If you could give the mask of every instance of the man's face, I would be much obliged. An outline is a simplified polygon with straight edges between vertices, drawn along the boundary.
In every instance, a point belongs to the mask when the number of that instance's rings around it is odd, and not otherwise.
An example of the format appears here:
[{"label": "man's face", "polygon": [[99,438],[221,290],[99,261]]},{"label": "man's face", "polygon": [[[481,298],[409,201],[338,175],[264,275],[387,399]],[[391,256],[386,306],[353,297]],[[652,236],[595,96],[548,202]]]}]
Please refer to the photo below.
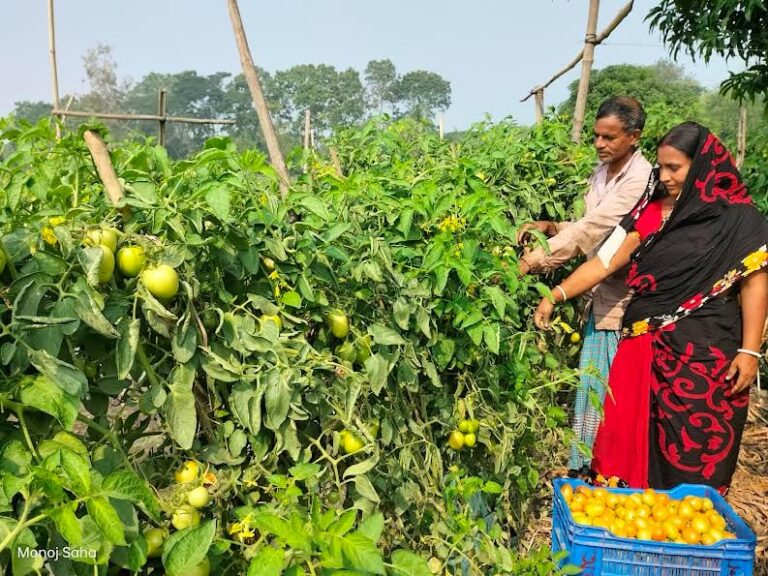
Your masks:
[{"label": "man's face", "polygon": [[614,116],[607,116],[597,120],[594,129],[594,145],[601,162],[611,164],[625,160],[627,156],[633,152],[633,147],[637,144],[639,137],[639,131],[627,132],[621,120]]}]

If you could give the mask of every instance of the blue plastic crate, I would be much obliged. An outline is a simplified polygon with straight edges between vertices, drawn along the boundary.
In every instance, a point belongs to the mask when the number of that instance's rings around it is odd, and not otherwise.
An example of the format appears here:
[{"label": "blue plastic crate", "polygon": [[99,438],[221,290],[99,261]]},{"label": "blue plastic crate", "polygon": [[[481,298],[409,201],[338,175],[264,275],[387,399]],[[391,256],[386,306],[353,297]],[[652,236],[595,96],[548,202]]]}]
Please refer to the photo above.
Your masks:
[{"label": "blue plastic crate", "polygon": [[[669,491],[656,491],[666,493],[673,499],[681,499],[688,495],[711,498],[716,510],[722,514],[728,524],[728,529],[736,534],[736,539],[725,540],[710,546],[680,544],[621,538],[612,535],[606,529],[576,524],[560,490],[562,485],[567,483],[575,487],[586,484],[581,480],[557,477],[554,481],[552,544],[553,552],[568,551],[568,556],[563,562],[581,567],[583,576],[752,576],[756,538],[753,532],[716,490],[708,486],[683,484]],[[627,494],[643,491],[634,489],[607,488],[610,493]]]}]

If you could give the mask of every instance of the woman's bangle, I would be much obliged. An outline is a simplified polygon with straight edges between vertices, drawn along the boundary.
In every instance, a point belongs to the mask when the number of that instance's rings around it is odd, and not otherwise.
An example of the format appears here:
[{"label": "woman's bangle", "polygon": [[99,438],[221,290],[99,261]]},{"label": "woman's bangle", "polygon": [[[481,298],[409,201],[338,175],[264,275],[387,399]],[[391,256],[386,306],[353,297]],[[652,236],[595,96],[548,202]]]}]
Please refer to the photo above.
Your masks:
[{"label": "woman's bangle", "polygon": [[563,302],[567,301],[568,297],[564,289],[559,285],[558,285],[553,288],[559,290],[562,295],[563,300],[561,301]]},{"label": "woman's bangle", "polygon": [[744,353],[755,357],[759,359],[763,357],[763,355],[759,352],[752,350],[743,348],[739,348],[736,352],[743,353]]}]

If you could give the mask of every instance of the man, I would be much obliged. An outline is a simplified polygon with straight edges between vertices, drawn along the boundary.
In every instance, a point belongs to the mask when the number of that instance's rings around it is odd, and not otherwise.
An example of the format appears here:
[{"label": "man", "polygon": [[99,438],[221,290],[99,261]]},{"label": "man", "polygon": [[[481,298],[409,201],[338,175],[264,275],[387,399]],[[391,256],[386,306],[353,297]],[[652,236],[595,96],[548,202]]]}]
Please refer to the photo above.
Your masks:
[{"label": "man", "polygon": [[[520,259],[520,274],[551,272],[575,257],[584,256],[590,259],[619,222],[636,204],[646,187],[652,167],[637,147],[645,121],[645,112],[636,98],[614,97],[603,102],[597,112],[594,130],[594,143],[600,163],[592,175],[586,198],[585,216],[576,222],[539,221],[523,225],[518,234],[518,243],[525,240],[530,229],[535,229],[548,236],[549,254],[541,247],[524,254]],[[623,312],[629,300],[628,289],[624,282],[626,275],[624,270],[605,280],[592,291],[587,307],[585,333],[580,359],[581,379],[576,398],[573,426],[576,437],[572,446],[568,465],[570,475],[588,472],[589,461],[579,449],[580,442],[591,449],[601,417],[588,398],[592,389],[603,403],[609,369],[617,348]]]}]

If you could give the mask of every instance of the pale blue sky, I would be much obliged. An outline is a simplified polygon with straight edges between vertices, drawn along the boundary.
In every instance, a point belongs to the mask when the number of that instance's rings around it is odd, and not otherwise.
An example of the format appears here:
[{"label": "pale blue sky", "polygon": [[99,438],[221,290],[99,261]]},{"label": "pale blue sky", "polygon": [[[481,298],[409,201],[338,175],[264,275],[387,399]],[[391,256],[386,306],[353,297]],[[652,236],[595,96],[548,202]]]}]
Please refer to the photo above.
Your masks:
[{"label": "pale blue sky", "polygon": [[[452,105],[446,115],[447,129],[463,128],[489,114],[495,121],[510,114],[523,124],[533,120],[533,102],[519,103],[521,97],[573,58],[582,46],[589,0],[389,0],[385,3],[360,0],[240,0],[240,7],[254,58],[259,66],[271,71],[305,63],[325,64],[362,71],[369,60],[391,58],[400,73],[420,69],[437,72],[452,83]],[[56,0],[56,16],[60,93],[85,92],[82,54],[99,43],[111,44],[120,76],[137,80],[150,71],[173,73],[193,69],[203,74],[219,71],[239,72],[239,62],[225,0]],[[48,57],[46,0],[0,0],[0,116],[9,112],[18,100],[51,100]],[[597,46],[595,68],[618,63],[649,64],[669,55],[657,34],[650,34],[644,19],[655,0],[636,0],[634,10],[603,46]],[[679,61],[703,86],[714,87],[727,76],[727,65],[720,60],[707,66],[683,57]],[[579,66],[555,83],[546,94],[546,105],[557,104],[567,97],[567,85],[578,77]],[[604,28],[626,0],[602,0],[598,30]]]}]

